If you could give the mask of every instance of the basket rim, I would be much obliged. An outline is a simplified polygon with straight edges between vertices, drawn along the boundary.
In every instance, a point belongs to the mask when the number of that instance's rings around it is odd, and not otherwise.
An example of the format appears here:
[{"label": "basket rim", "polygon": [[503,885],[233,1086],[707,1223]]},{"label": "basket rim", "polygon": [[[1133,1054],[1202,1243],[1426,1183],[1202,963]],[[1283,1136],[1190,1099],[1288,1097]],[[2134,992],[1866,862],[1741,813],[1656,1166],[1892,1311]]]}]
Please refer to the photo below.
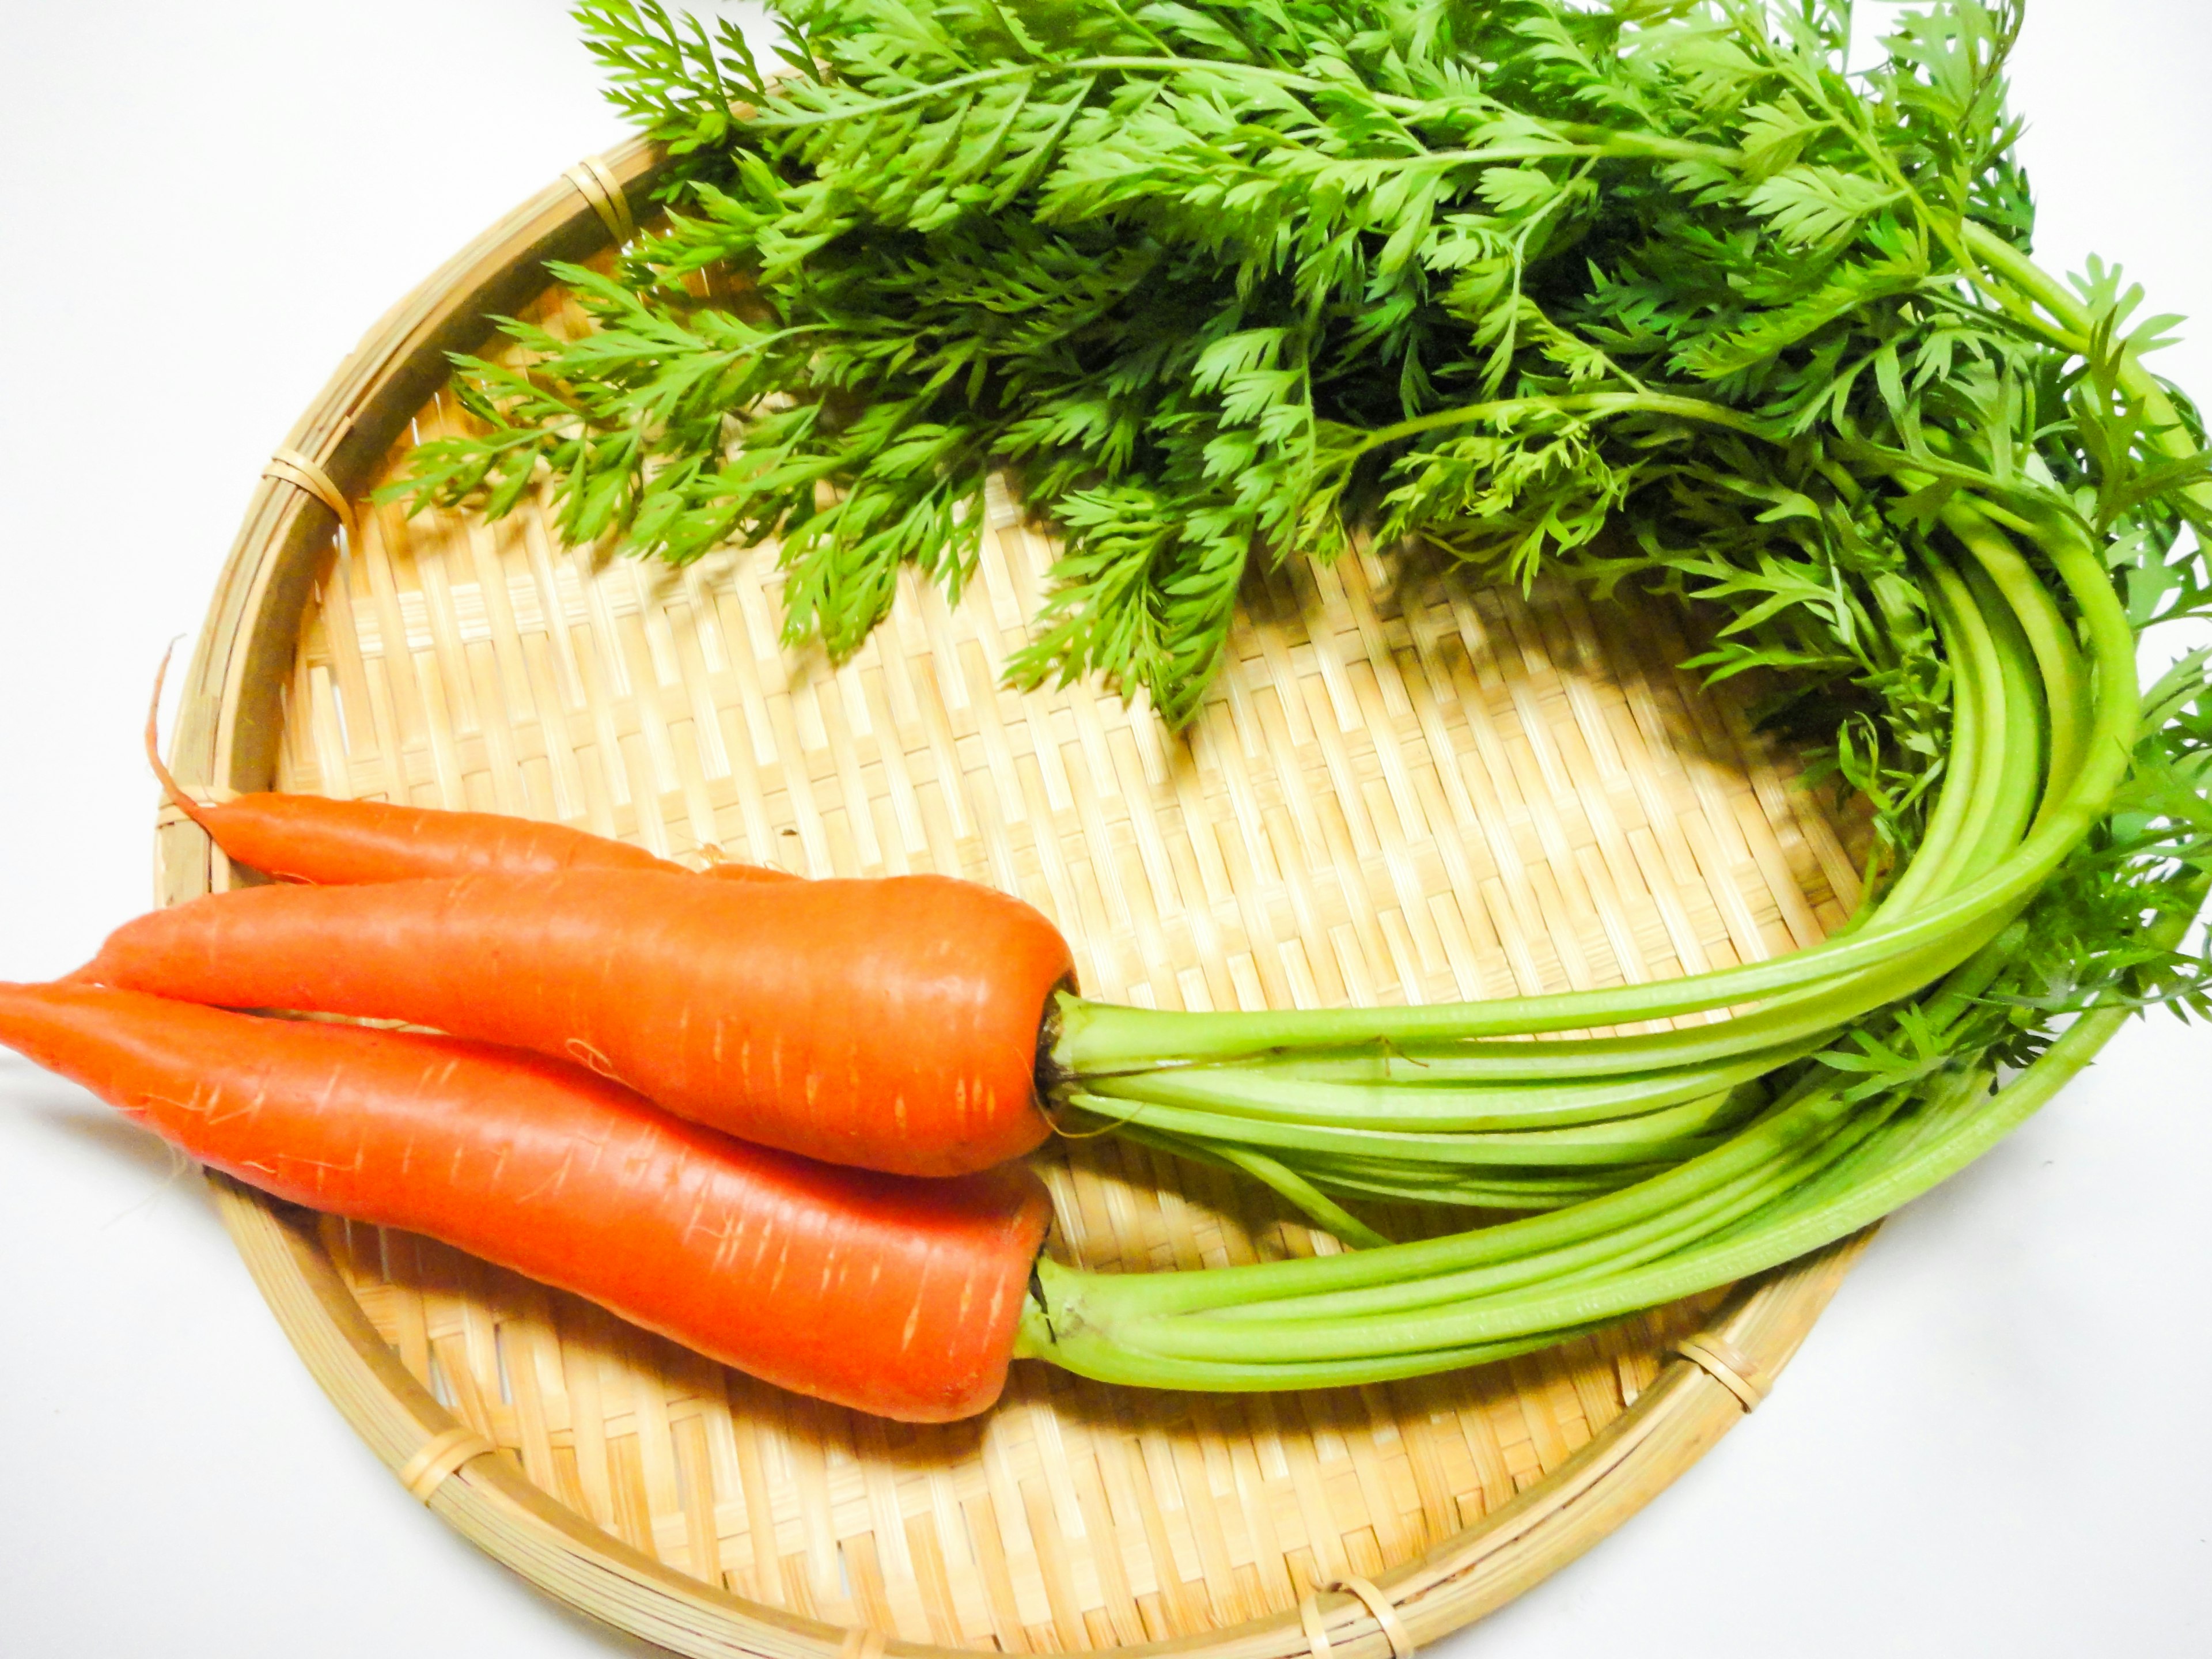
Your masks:
[{"label": "basket rim", "polygon": [[[968,1652],[825,1623],[741,1597],[666,1567],[561,1504],[468,1431],[389,1352],[300,1212],[227,1178],[210,1175],[221,1216],[262,1294],[310,1373],[371,1449],[457,1532],[546,1593],[623,1632],[699,1659],[850,1659],[865,1651],[921,1656]],[[1871,1228],[1740,1286],[1701,1333],[1711,1354],[1672,1357],[1656,1381],[1567,1462],[1506,1504],[1381,1577],[1379,1585],[1416,1642],[1427,1642],[1490,1613],[1585,1552],[1687,1469],[1746,1413],[1791,1358],[1875,1230]],[[489,227],[371,325],[281,446],[352,495],[448,371],[447,354],[473,348],[546,284],[545,260],[582,258],[605,243],[611,226],[605,195],[647,192],[672,159],[641,138],[573,168]],[[219,580],[184,683],[172,763],[181,783],[246,791],[270,787],[282,713],[259,665],[291,659],[305,599],[338,514],[297,477],[271,472],[258,483]],[[1313,1650],[1299,1611],[1224,1630],[1105,1651],[1125,1655],[1293,1659]],[[228,866],[195,823],[164,821],[156,829],[157,899],[166,904],[229,885]],[[1358,1598],[1332,1595],[1322,1620],[1352,1618],[1328,1638],[1352,1659],[1378,1659],[1395,1651],[1391,1636]],[[1747,1359],[1760,1386],[1746,1388],[1733,1358]]]}]

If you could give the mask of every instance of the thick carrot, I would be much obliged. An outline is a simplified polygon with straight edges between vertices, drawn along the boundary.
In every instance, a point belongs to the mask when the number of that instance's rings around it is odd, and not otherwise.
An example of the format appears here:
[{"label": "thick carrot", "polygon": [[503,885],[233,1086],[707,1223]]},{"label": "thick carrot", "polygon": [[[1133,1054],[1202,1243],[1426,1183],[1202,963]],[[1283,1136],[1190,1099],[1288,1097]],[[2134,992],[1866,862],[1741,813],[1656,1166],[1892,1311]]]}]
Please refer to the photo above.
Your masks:
[{"label": "thick carrot", "polygon": [[365,1221],[420,1231],[590,1300],[719,1360],[779,1385],[890,1418],[944,1422],[985,1410],[1001,1392],[1026,1285],[1049,1218],[1049,1200],[1036,1178],[1016,1165],[951,1182],[921,1182],[827,1166],[745,1144],[666,1115],[629,1091],[568,1065],[451,1038],[252,1017],[88,986],[0,985],[0,1042],[80,1084],[199,1159],[283,1199]]},{"label": "thick carrot", "polygon": [[898,1173],[945,1176],[981,1169],[1033,1149],[1049,1133],[1034,1087],[1041,1027],[1053,990],[1073,977],[1068,947],[1044,916],[1019,901],[975,884],[935,876],[739,884],[648,872],[578,871],[543,878],[482,877],[349,888],[261,887],[210,896],[126,923],[75,978],[225,1006],[299,1009],[396,1019],[584,1062],[690,1119],[806,1156]]}]

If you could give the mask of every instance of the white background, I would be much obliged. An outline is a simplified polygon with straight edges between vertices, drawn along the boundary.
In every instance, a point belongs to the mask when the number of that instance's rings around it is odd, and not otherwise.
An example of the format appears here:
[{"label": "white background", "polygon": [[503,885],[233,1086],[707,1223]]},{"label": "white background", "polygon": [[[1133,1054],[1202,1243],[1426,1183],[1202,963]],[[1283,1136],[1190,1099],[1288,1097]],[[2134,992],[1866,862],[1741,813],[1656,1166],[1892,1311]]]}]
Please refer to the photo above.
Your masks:
[{"label": "white background", "polygon": [[[0,751],[1,978],[41,979],[71,968],[148,901],[152,789],[137,751],[145,690],[165,641],[195,628],[264,459],[369,321],[495,216],[623,131],[554,0],[207,0],[193,4],[6,2],[0,59]],[[1989,1655],[2212,1653],[2212,1463],[2202,1398],[2212,1366],[2212,1039],[2164,1018],[2126,1031],[2096,1069],[1985,1163],[1892,1223],[1765,1408],[1620,1534],[1499,1616],[1441,1647],[1468,1656]],[[544,1601],[410,1501],[310,1383],[246,1279],[198,1180],[75,1088],[0,1058],[0,1656],[468,1656],[577,1659],[647,1651]],[[2090,249],[2127,263],[2160,309],[2212,317],[2205,158],[2212,150],[2212,14],[2191,0],[2034,0],[2015,72],[2048,265],[2071,270]],[[2212,396],[2212,343],[2194,337],[2163,368]]]}]

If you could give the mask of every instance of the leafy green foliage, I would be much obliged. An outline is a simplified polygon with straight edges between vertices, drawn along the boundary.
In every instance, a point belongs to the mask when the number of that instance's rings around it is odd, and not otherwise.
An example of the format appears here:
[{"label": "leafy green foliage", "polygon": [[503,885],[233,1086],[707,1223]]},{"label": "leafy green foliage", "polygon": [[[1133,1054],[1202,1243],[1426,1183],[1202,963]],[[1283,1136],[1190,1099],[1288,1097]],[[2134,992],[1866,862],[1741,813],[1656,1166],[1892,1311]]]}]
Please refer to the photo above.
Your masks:
[{"label": "leafy green foliage", "polygon": [[[2212,609],[2188,536],[2201,470],[2162,440],[2189,407],[2129,396],[2119,369],[2160,338],[2109,270],[2084,279],[2096,337],[2060,341],[2027,293],[1971,252],[1971,228],[2024,247],[2032,216],[2002,78],[2017,0],[1957,0],[1899,18],[1870,73],[1847,74],[1844,0],[1555,0],[1077,3],[1071,0],[782,0],[780,61],[761,64],[734,27],[676,18],[654,0],[587,0],[576,12],[619,106],[678,156],[666,229],[628,248],[612,279],[568,270],[597,326],[572,343],[517,325],[527,372],[463,361],[463,399],[482,429],[425,447],[406,492],[499,514],[549,480],[564,535],[681,562],[729,538],[781,538],[792,637],[849,652],[880,618],[904,562],[957,586],[975,559],[983,478],[995,466],[1065,539],[1046,611],[1011,672],[1024,684],[1099,672],[1180,725],[1201,706],[1250,562],[1421,538],[1516,580],[1557,568],[1604,589],[1632,581],[1720,609],[1709,672],[1783,671],[1797,720],[1821,710],[1833,766],[1876,802],[1887,841],[1908,848],[1942,759],[1948,673],[1914,572],[1949,491],[2059,504],[2100,532],[2138,620]],[[735,298],[704,303],[685,284],[710,269]]]},{"label": "leafy green foliage", "polygon": [[[1701,1146],[1765,1160],[1771,1203],[1708,1238],[1695,1203],[1677,1213],[1672,1279],[1620,1269],[1617,1311],[1785,1259],[1921,1189],[2045,1085],[1990,1096],[2013,1068],[2083,1063],[2075,1038],[2151,1004],[2212,1012],[2212,963],[2187,952],[2185,929],[2212,879],[2212,691],[2200,656],[2151,691],[2124,785],[2130,628],[2212,611],[2212,450],[2194,404],[2142,368],[2172,332],[2115,269],[2094,264],[2069,288],[2029,263],[2033,215],[2003,79],[2021,0],[1942,0],[1896,18],[1871,70],[1849,72],[1850,0],[775,0],[786,38],[769,66],[732,28],[675,19],[655,0],[586,0],[577,12],[619,106],[673,154],[665,228],[625,249],[611,277],[562,267],[594,323],[574,342],[514,324],[521,368],[462,359],[459,392],[476,429],[423,447],[401,494],[499,513],[546,489],[565,537],[681,562],[732,539],[780,542],[790,638],[851,652],[883,617],[906,564],[956,589],[977,560],[985,479],[996,469],[1065,543],[1017,681],[1103,674],[1179,726],[1201,708],[1252,562],[1427,543],[1499,577],[1669,593],[1711,618],[1700,670],[1779,685],[1768,713],[1875,809],[1870,900],[1851,939],[1770,966],[1795,991],[1711,1038],[1774,1067],[1689,1130],[1665,1126],[1616,1169],[1485,1169],[1425,1139],[1334,1122],[1257,1132],[1283,1073],[1267,1069],[1211,1127],[1123,1131],[1230,1162],[1311,1207],[1316,1189],[1541,1207],[1582,1203],[1591,1249],[1614,1224],[1595,1193],[1695,1194]],[[1425,1067],[1524,1018],[1509,1001],[1456,1009],[1409,1011],[1306,1011],[1245,1042],[1241,1018],[1089,1007],[1088,1050],[1127,1105],[1130,1062],[1328,1053],[1390,1020],[1387,1051]],[[1741,1004],[1694,977],[1573,994],[1590,1024]],[[1593,1062],[1569,1043],[1534,1046],[1561,1088]],[[1757,1020],[1780,1009],[1806,1040],[1778,1063]],[[1569,1279],[1575,1322],[1601,1304],[1593,1255]],[[1542,1309],[1492,1316],[1491,1334],[1546,1332]],[[1657,1036],[1638,1054],[1662,1075],[1680,1057]],[[1436,1341],[1417,1286],[1409,1344]],[[1346,1341],[1381,1352],[1364,1316]]]}]

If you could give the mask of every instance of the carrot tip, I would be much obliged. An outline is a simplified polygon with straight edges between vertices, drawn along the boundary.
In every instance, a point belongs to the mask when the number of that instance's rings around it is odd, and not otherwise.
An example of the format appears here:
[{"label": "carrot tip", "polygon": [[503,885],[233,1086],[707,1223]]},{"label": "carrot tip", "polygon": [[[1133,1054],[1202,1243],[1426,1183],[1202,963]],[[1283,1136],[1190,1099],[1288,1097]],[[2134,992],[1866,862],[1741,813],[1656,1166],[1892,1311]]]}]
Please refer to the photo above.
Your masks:
[{"label": "carrot tip", "polygon": [[145,752],[149,763],[170,803],[215,840],[215,830],[204,815],[204,809],[182,787],[161,757],[159,744],[159,716],[162,690],[176,644],[185,637],[180,635],[172,639],[165,649],[155,681],[144,732]]}]

